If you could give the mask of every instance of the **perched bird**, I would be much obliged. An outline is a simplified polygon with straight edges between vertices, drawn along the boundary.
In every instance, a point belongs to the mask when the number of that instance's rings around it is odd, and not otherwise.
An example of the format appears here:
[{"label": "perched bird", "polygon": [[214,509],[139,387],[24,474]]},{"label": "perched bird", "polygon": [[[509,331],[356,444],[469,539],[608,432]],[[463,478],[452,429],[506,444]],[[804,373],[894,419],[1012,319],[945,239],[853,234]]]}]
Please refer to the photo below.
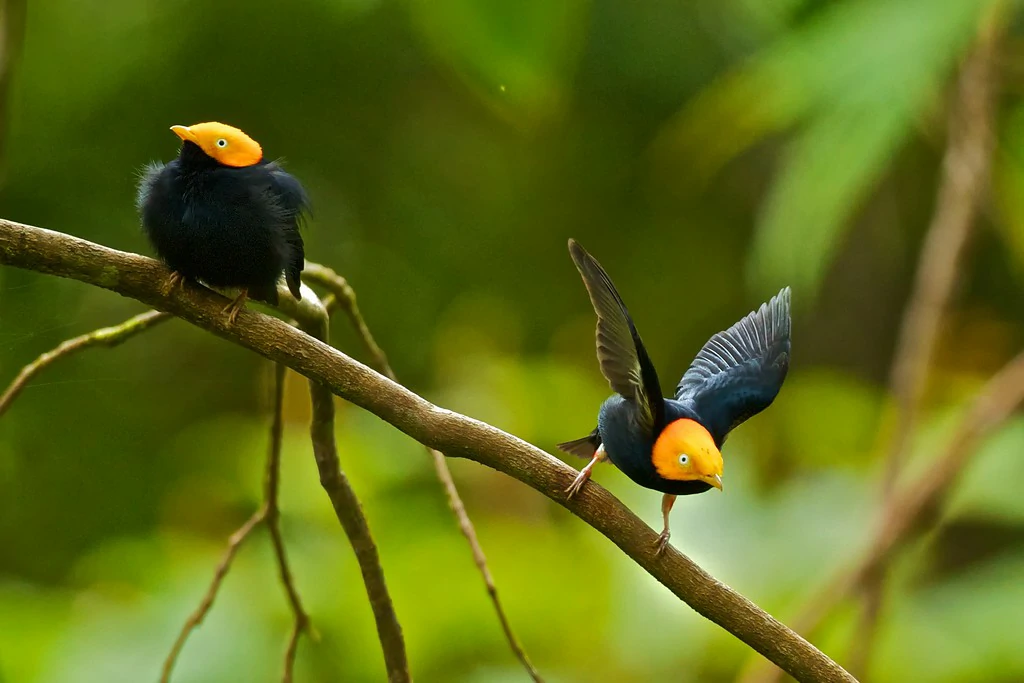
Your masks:
[{"label": "perched bird", "polygon": [[144,171],[138,188],[137,205],[145,232],[160,257],[174,272],[163,286],[167,294],[186,279],[199,280],[212,287],[241,288],[241,294],[224,309],[232,323],[249,295],[276,305],[278,281],[283,271],[290,292],[300,300],[300,274],[304,266],[304,245],[299,229],[303,214],[309,210],[309,200],[300,182],[276,163],[264,161],[260,144],[238,129],[215,121],[188,126],[175,125],[170,128],[183,142],[178,158],[166,164],[152,163]]},{"label": "perched bird", "polygon": [[622,298],[602,266],[574,240],[569,239],[569,251],[581,275],[598,318],[596,333],[598,359],[601,371],[615,393],[600,408],[597,427],[585,437],[557,445],[561,450],[590,460],[566,491],[571,499],[587,481],[595,464],[608,459],[638,485],[664,493],[662,507],[664,527],[657,541],[657,552],[662,553],[669,539],[669,513],[677,496],[703,493],[713,487],[722,489],[723,458],[720,450],[731,429],[771,405],[787,374],[790,352],[790,291],[788,287],[725,331],[715,334],[703,347],[676,387],[674,399],[663,398],[657,374]]}]

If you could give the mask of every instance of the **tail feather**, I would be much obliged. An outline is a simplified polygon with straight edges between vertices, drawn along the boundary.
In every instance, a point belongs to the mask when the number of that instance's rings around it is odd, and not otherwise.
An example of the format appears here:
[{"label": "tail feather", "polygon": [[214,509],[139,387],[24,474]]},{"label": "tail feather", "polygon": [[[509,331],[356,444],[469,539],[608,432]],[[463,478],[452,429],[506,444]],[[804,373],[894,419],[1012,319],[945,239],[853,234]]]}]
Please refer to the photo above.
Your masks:
[{"label": "tail feather", "polygon": [[590,434],[585,437],[557,444],[558,448],[565,452],[584,459],[592,459],[597,450],[601,445],[601,438],[596,427]]}]

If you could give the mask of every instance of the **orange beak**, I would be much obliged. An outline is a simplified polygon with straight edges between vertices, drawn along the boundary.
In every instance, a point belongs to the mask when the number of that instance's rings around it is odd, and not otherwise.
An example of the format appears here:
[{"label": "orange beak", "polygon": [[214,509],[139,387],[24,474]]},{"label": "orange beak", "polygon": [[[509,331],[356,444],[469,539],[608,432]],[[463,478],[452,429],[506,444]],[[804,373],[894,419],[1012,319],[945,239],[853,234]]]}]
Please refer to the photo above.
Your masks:
[{"label": "orange beak", "polygon": [[196,136],[188,126],[175,125],[170,127],[170,130],[174,132],[181,140],[192,142],[198,145],[199,142]]}]

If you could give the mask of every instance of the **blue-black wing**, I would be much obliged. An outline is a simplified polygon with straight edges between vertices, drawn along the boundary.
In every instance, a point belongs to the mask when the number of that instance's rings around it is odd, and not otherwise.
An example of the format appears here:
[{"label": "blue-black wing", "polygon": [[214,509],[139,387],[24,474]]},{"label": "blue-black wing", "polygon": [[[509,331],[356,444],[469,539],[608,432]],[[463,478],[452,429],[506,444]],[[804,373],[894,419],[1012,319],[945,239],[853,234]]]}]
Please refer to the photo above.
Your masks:
[{"label": "blue-black wing", "polygon": [[656,372],[624,303],[607,274],[598,262],[577,243],[569,239],[569,251],[581,275],[598,318],[596,332],[597,354],[601,370],[613,390],[636,405],[639,425],[656,433],[664,426],[664,402]]},{"label": "blue-black wing", "polygon": [[788,370],[790,351],[790,290],[787,286],[768,302],[726,330],[713,335],[701,350],[676,387],[676,399],[690,404],[700,420],[720,445],[732,429],[770,405],[780,390]]},{"label": "blue-black wing", "polygon": [[285,237],[290,247],[290,254],[285,270],[285,278],[290,291],[296,299],[301,299],[300,278],[304,265],[304,245],[300,231],[304,215],[310,213],[311,209],[309,198],[301,184],[295,177],[285,171],[275,162],[266,164],[274,194],[285,214],[286,219],[284,223]]}]

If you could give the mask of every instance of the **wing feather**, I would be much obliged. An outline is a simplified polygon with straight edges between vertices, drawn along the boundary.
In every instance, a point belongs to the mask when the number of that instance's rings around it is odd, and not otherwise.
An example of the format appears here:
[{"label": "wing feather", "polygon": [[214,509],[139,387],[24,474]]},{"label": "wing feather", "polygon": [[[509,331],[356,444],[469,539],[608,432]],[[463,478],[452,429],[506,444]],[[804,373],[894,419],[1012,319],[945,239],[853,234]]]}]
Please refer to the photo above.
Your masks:
[{"label": "wing feather", "polygon": [[712,336],[701,350],[676,387],[676,399],[691,403],[698,416],[719,443],[723,442],[729,431],[770,405],[780,389],[788,370],[790,350],[790,290],[787,286],[777,295],[728,329]]},{"label": "wing feather", "polygon": [[664,404],[656,372],[624,303],[607,274],[598,262],[577,243],[569,239],[569,250],[575,264],[581,275],[598,318],[596,332],[597,354],[601,371],[613,391],[634,402],[638,410],[638,416],[642,426],[654,430],[664,423]]}]

